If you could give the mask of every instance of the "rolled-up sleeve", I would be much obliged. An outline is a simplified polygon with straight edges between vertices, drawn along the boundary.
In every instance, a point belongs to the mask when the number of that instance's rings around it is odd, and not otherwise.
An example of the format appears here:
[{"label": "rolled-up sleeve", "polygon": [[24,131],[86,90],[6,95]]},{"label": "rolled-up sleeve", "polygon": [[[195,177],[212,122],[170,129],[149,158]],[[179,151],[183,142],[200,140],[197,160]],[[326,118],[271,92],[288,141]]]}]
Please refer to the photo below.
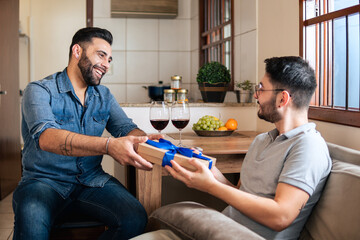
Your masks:
[{"label": "rolled-up sleeve", "polygon": [[120,137],[128,135],[128,133],[132,131],[133,129],[138,128],[136,124],[134,123],[133,123],[132,119],[128,118],[126,114],[117,102],[111,93],[110,100],[110,117],[106,127],[109,132],[114,136],[116,137]]},{"label": "rolled-up sleeve", "polygon": [[53,128],[60,129],[60,126],[56,123],[54,115],[50,104],[51,102],[50,91],[46,87],[41,85],[37,83],[30,83],[24,91],[24,95],[22,101],[22,109],[23,117],[27,125],[27,127],[32,138],[35,140],[37,148],[40,149],[39,144],[39,137],[43,131],[49,128]]}]

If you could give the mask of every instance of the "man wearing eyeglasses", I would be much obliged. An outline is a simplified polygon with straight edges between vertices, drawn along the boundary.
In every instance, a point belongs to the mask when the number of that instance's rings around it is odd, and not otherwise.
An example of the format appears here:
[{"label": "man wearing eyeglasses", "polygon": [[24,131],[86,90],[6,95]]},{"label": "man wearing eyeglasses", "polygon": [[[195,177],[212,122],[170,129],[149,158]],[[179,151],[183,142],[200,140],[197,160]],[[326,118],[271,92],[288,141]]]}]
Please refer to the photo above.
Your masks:
[{"label": "man wearing eyeglasses", "polygon": [[211,171],[194,159],[189,162],[198,169],[195,173],[188,171],[172,160],[172,167],[165,166],[173,177],[183,182],[189,187],[204,191],[230,204],[222,213],[267,239],[297,239],[313,207],[319,199],[331,167],[331,161],[325,141],[315,129],[315,124],[308,122],[308,109],[310,101],[316,88],[316,80],[314,72],[307,62],[299,57],[276,57],[265,60],[266,66],[266,72],[260,83],[256,86],[254,96],[259,106],[258,117],[274,124],[276,129],[257,136],[251,145],[243,163],[239,183],[236,187],[226,179],[215,166]]}]

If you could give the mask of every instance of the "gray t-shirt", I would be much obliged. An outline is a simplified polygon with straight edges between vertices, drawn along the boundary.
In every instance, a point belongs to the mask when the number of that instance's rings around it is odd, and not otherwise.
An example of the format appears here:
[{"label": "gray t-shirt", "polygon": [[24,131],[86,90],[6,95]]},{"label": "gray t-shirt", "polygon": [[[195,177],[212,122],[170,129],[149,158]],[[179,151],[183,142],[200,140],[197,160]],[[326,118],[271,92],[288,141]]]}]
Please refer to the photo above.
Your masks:
[{"label": "gray t-shirt", "polygon": [[319,199],[332,165],[327,146],[320,133],[316,131],[314,123],[309,123],[278,136],[277,129],[258,135],[251,145],[242,165],[241,174],[241,185],[240,190],[259,196],[274,199],[277,185],[281,182],[289,184],[301,189],[308,193],[310,197],[307,203],[298,216],[290,226],[281,232],[277,232],[267,227],[252,220],[231,206],[224,209],[223,213],[236,221],[252,230],[267,239],[297,239],[313,207]]}]

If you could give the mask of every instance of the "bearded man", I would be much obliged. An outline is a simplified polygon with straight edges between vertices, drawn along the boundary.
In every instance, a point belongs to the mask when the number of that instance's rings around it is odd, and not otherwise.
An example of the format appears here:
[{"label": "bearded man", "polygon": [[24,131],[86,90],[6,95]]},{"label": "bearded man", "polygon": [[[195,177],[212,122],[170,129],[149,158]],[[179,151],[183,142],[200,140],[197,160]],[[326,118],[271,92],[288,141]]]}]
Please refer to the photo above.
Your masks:
[{"label": "bearded man", "polygon": [[316,81],[314,72],[307,62],[299,57],[276,57],[265,60],[266,72],[260,83],[256,86],[254,96],[259,105],[258,117],[275,124],[275,129],[257,136],[250,147],[242,165],[239,184],[235,186],[226,179],[217,168],[213,167],[211,171],[194,159],[189,161],[198,169],[195,173],[188,171],[172,160],[172,167],[168,166],[165,167],[173,177],[183,182],[188,186],[208,193],[230,204],[223,213],[266,239],[298,239],[301,231],[314,206],[319,199],[332,165],[326,143],[319,133],[315,128],[315,124],[308,122],[308,109],[310,101],[316,88]]},{"label": "bearded man", "polygon": [[[103,155],[107,154],[123,165],[131,165],[144,170],[152,170],[152,165],[136,153],[137,144],[149,139],[158,139],[161,135],[154,135],[148,136],[134,124],[132,120],[127,117],[107,87],[100,85],[101,79],[109,69],[112,58],[112,35],[108,30],[97,28],[83,28],[76,32],[73,37],[70,49],[68,66],[62,71],[49,76],[39,81],[31,82],[25,90],[22,103],[22,133],[24,144],[22,161],[23,169],[22,179],[13,195],[13,208],[15,215],[14,239],[48,239],[54,220],[72,209],[85,213],[99,220],[108,226],[108,230],[103,233],[100,239],[128,239],[143,232],[147,222],[147,215],[143,207],[126,189],[118,180],[104,172],[101,165]],[[115,138],[101,137],[105,129]]]}]

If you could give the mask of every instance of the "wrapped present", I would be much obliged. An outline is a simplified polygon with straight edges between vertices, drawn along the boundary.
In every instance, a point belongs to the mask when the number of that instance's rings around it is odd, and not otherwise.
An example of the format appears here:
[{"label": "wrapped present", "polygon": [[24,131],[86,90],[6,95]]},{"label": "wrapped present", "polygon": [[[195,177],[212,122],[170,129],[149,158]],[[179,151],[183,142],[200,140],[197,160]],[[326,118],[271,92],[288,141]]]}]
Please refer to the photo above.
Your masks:
[{"label": "wrapped present", "polygon": [[205,165],[210,169],[215,165],[216,158],[211,157],[201,154],[203,153],[196,154],[193,150],[186,148],[174,146],[171,142],[164,139],[160,139],[159,142],[155,141],[149,140],[145,143],[139,144],[138,150],[138,154],[148,161],[163,166],[167,165],[172,166],[170,161],[173,160],[185,168],[191,171],[195,171],[197,169],[187,161],[193,157],[198,160]]}]

